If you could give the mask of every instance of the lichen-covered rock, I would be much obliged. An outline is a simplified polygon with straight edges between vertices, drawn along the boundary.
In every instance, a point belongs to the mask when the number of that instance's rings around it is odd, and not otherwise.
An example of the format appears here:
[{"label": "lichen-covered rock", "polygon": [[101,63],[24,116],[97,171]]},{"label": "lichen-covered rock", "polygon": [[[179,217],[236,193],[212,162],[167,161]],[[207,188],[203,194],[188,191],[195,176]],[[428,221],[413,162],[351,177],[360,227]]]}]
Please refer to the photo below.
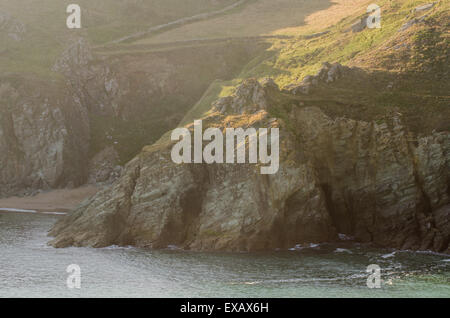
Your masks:
[{"label": "lichen-covered rock", "polygon": [[146,149],[127,165],[121,178],[110,188],[98,194],[67,217],[58,222],[49,234],[55,237],[50,244],[56,247],[81,246],[135,245],[156,248],[177,245],[186,249],[203,250],[267,250],[291,247],[299,243],[333,241],[339,232],[362,242],[371,242],[381,246],[415,249],[430,249],[443,252],[448,251],[449,237],[449,197],[448,192],[449,134],[443,132],[415,140],[403,125],[399,114],[393,114],[390,120],[380,123],[359,121],[343,118],[331,119],[317,107],[294,107],[288,123],[280,119],[273,119],[269,114],[272,104],[269,91],[254,80],[249,80],[240,85],[233,96],[220,100],[221,108],[204,119],[204,127],[233,127],[234,123],[246,123],[244,127],[280,127],[280,169],[275,175],[261,175],[257,165],[245,164],[174,164],[170,155],[172,143],[164,140]]}]

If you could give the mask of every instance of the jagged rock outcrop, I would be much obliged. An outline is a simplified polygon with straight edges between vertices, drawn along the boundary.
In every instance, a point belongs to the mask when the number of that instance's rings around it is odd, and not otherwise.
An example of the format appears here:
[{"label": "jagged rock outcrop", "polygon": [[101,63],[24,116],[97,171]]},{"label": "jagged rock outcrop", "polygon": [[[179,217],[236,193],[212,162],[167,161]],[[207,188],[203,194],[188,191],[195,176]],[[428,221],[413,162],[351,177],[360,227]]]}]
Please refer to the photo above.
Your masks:
[{"label": "jagged rock outcrop", "polygon": [[119,164],[120,159],[118,154],[114,147],[110,146],[104,149],[94,156],[90,161],[89,165],[89,169],[88,184],[109,184],[113,182],[119,178],[122,172],[122,168]]},{"label": "jagged rock outcrop", "polygon": [[87,115],[82,106],[65,94],[57,95],[53,93],[53,89],[61,89],[52,85],[44,84],[36,80],[31,79],[24,84],[14,87],[9,80],[0,80],[0,196],[30,194],[39,189],[48,189],[67,186],[77,186],[83,184],[87,173],[86,163],[89,147],[89,129]]},{"label": "jagged rock outcrop", "polygon": [[[415,17],[409,20],[405,23],[404,23],[400,29],[400,31],[404,31],[408,29],[414,25],[421,23],[423,23],[425,20],[429,15],[428,13],[419,17]],[[426,4],[415,8],[412,12],[413,14],[422,13],[431,10],[437,3],[438,2],[434,2],[432,3]]]},{"label": "jagged rock outcrop", "polygon": [[257,80],[253,79],[249,79],[237,88],[235,93],[233,95],[221,98],[216,102],[213,105],[217,110],[223,113],[228,112],[239,114],[241,114],[245,111],[250,112],[255,112],[262,109],[267,109],[267,100],[265,91],[263,87]]},{"label": "jagged rock outcrop", "polygon": [[295,95],[304,94],[310,94],[312,90],[316,87],[321,84],[328,84],[334,82],[346,74],[350,74],[352,71],[355,75],[360,70],[349,68],[351,67],[344,66],[337,62],[332,64],[325,62],[322,66],[316,75],[306,76],[300,84],[296,84],[288,85],[285,89],[287,92]]},{"label": "jagged rock outcrop", "polygon": [[390,247],[414,249],[429,249],[449,253],[449,190],[448,183],[450,136],[448,132],[436,133],[427,137],[414,137],[402,124],[400,114],[394,114],[382,123],[358,121],[344,118],[331,119],[317,107],[294,107],[287,121],[271,117],[273,85],[260,85],[256,80],[247,80],[237,89],[235,94],[216,103],[214,112],[204,119],[204,128],[211,126],[224,128],[238,125],[248,127],[280,127],[280,169],[275,175],[261,175],[257,165],[245,164],[176,164],[172,162],[170,154],[173,143],[163,140],[147,148],[126,166],[122,176],[111,188],[101,192],[54,226],[50,233],[54,238],[50,244],[56,247],[83,246],[133,245],[157,248],[173,245],[196,250],[266,250],[291,247],[300,243],[338,240],[337,232],[352,236],[357,240]]},{"label": "jagged rock outcrop", "polygon": [[364,16],[351,25],[351,27],[346,32],[351,31],[354,33],[358,33],[366,29],[367,27],[367,20],[368,16],[366,15]]},{"label": "jagged rock outcrop", "polygon": [[90,93],[82,90],[96,70],[95,76],[103,76],[99,69],[90,69],[88,65],[94,61],[89,48],[84,40],[80,39],[70,44],[55,64],[53,70],[64,75],[67,80],[62,82],[56,79],[48,80],[40,79],[34,76],[16,75],[8,75],[0,79],[0,163],[0,197],[14,195],[28,195],[33,194],[38,190],[47,190],[57,188],[79,186],[86,182],[88,176],[91,130],[90,116],[92,112],[90,105],[96,106],[85,98]]},{"label": "jagged rock outcrop", "polygon": [[114,116],[118,115],[118,111],[120,94],[117,75],[112,72],[108,64],[97,60],[95,57],[89,44],[84,38],[74,38],[69,40],[67,46],[53,66],[52,70],[63,75],[74,96],[83,103],[90,114],[110,115]]}]

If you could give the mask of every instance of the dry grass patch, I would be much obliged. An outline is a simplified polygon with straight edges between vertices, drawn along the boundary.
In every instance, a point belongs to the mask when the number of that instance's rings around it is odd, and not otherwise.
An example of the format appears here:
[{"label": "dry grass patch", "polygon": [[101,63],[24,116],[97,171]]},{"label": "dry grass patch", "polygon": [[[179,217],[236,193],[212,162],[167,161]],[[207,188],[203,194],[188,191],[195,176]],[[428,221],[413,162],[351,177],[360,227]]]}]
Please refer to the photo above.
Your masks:
[{"label": "dry grass patch", "polygon": [[258,0],[252,1],[239,11],[215,18],[190,24],[147,38],[135,42],[139,44],[157,43],[210,38],[221,38],[265,35],[270,34],[279,29],[299,26],[304,25],[307,18],[314,13],[320,11],[330,8],[334,4],[329,0],[309,0],[305,1],[293,0]]}]

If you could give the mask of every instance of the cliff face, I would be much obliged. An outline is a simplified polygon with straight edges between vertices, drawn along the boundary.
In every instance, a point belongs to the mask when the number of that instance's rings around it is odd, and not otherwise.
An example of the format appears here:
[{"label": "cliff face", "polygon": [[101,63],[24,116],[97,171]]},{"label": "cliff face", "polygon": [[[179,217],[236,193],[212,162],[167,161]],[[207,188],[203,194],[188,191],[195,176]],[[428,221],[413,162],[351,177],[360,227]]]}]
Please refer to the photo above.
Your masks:
[{"label": "cliff face", "polygon": [[292,107],[287,118],[272,118],[273,110],[281,93],[275,85],[269,81],[262,85],[250,79],[237,88],[235,95],[218,101],[213,112],[204,119],[204,127],[280,127],[280,169],[275,175],[261,175],[259,166],[247,164],[174,164],[170,156],[172,143],[163,139],[147,148],[127,165],[123,175],[111,188],[96,195],[92,199],[55,225],[49,234],[55,237],[51,244],[56,247],[83,246],[133,245],[160,248],[173,245],[196,250],[266,250],[291,247],[299,243],[331,241],[337,239],[337,232],[353,236],[359,241],[398,248],[427,249],[449,253],[449,198],[448,183],[450,134],[443,132],[420,138],[413,136],[402,124],[400,114],[393,114],[386,122],[366,122],[343,118],[330,119],[317,107]]},{"label": "cliff face", "polygon": [[[261,44],[244,45],[232,43],[219,44],[200,48],[186,48],[141,54],[119,54],[109,59],[95,53],[84,38],[71,39],[52,67],[53,75],[49,78],[29,75],[7,74],[0,77],[0,197],[32,194],[37,191],[72,186],[79,186],[88,181],[93,182],[108,180],[120,170],[119,164],[127,161],[139,153],[143,146],[154,142],[166,131],[175,127],[184,114],[195,102],[214,79],[231,77],[257,51],[265,46]],[[97,169],[96,161],[106,152],[117,153],[106,168]]]},{"label": "cliff face", "polygon": [[[217,39],[215,33],[190,41],[148,44],[141,42],[91,48],[84,39],[71,39],[62,33],[51,41],[28,21],[21,22],[10,15],[0,12],[0,62],[3,71],[0,77],[0,196],[33,193],[37,190],[81,185],[86,182],[108,183],[122,175],[112,186],[56,225],[52,231],[54,246],[132,244],[157,248],[173,244],[196,250],[257,250],[290,247],[299,243],[335,240],[338,233],[345,233],[360,241],[403,248],[449,251],[449,192],[448,79],[447,2],[414,8],[415,2],[386,3],[383,9],[383,29],[367,29],[362,15],[349,17],[319,33],[308,35],[301,31],[268,38]],[[122,170],[120,164],[129,161],[146,145],[151,145],[164,133],[177,126],[181,119],[195,117],[243,78],[268,76],[285,87],[281,91],[271,80],[260,84],[254,80],[245,81],[232,96],[219,99],[205,122],[215,127],[281,127],[282,161],[278,174],[263,177],[257,165],[174,165],[170,158],[171,143],[163,140],[146,149]],[[325,63],[317,75],[310,76],[327,59],[347,65]],[[58,48],[63,41],[70,41],[65,50]]]},{"label": "cliff face", "polygon": [[87,114],[82,105],[78,103],[69,95],[54,92],[63,88],[53,83],[44,83],[35,79],[30,79],[24,83],[13,86],[8,83],[17,81],[9,79],[0,85],[0,197],[16,194],[24,194],[37,189],[47,189],[59,187],[80,185],[84,182],[89,145],[89,130]]}]

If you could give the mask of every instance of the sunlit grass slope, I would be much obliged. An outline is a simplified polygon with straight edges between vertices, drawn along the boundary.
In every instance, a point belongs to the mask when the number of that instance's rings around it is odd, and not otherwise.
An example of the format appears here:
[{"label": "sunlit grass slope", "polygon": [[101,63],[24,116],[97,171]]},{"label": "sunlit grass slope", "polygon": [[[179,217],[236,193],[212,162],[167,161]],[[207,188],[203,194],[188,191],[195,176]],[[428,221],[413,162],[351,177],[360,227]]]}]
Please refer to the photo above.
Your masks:
[{"label": "sunlit grass slope", "polygon": [[[383,0],[378,2],[382,10],[382,29],[367,29],[356,33],[349,31],[352,25],[366,14],[367,2],[358,2],[356,7],[347,7],[348,11],[353,13],[331,25],[321,29],[324,24],[318,17],[323,16],[323,12],[316,12],[306,25],[277,31],[276,34],[289,34],[293,38],[273,39],[271,49],[256,58],[244,68],[239,77],[231,81],[216,81],[181,123],[188,123],[210,110],[210,101],[228,94],[245,78],[254,77],[260,79],[270,76],[281,87],[301,82],[305,76],[315,74],[322,66],[324,62],[338,62],[344,65],[362,67],[366,73],[364,77],[352,79],[344,79],[339,83],[318,88],[312,96],[298,98],[302,104],[321,107],[331,115],[346,116],[368,120],[382,118],[389,110],[398,109],[403,113],[412,130],[430,132],[436,129],[449,129],[450,106],[449,55],[449,16],[450,2],[441,0],[430,10],[423,12],[415,12],[414,8],[432,2],[428,1],[399,0],[395,1]],[[406,29],[402,28],[405,23],[424,16],[423,22],[417,23]],[[325,10],[331,17],[334,10],[341,10],[340,15],[345,7],[336,5]],[[314,33],[325,33],[311,37]]]}]

